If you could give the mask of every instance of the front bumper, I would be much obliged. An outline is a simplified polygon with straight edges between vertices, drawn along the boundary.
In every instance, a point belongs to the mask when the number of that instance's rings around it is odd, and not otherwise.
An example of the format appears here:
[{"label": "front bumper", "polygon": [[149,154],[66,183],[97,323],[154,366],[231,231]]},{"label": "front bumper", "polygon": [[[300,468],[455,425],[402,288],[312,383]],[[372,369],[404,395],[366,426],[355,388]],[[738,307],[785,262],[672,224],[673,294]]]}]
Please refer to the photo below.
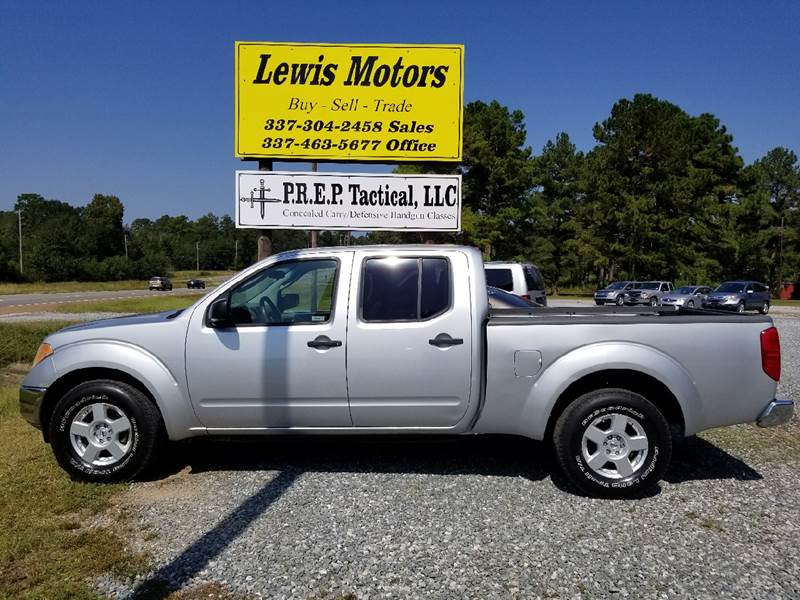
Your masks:
[{"label": "front bumper", "polygon": [[624,303],[628,305],[649,305],[651,302],[651,297],[645,298],[638,298],[640,297],[633,298],[629,297],[625,297]]},{"label": "front bumper", "polygon": [[792,418],[794,410],[794,401],[787,399],[773,399],[765,408],[755,423],[760,427],[771,427],[780,425],[787,422]]},{"label": "front bumper", "polygon": [[703,302],[703,307],[705,308],[717,310],[737,310],[739,302],[738,300],[724,300],[720,301],[718,300],[716,301],[707,301]]},{"label": "front bumper", "polygon": [[35,427],[41,429],[41,422],[40,417],[41,407],[46,390],[45,388],[23,385],[20,389],[19,394],[20,412],[23,418],[29,423]]}]

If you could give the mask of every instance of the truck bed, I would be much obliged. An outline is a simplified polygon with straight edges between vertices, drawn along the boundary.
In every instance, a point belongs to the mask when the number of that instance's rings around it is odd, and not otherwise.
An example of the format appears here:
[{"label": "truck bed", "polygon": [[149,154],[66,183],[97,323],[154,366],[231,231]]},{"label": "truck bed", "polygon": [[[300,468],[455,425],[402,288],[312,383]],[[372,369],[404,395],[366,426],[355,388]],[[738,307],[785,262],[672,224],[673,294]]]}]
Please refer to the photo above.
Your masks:
[{"label": "truck bed", "polygon": [[502,309],[490,311],[486,329],[487,376],[485,407],[475,429],[481,432],[507,432],[508,423],[518,423],[519,432],[534,431],[534,437],[541,438],[552,405],[571,384],[592,373],[607,372],[623,387],[628,377],[647,376],[666,387],[682,407],[687,436],[711,427],[755,421],[764,407],[764,402],[753,399],[774,398],[776,384],[761,369],[760,333],[773,325],[770,316],[694,309],[624,307],[534,308],[529,309]]}]

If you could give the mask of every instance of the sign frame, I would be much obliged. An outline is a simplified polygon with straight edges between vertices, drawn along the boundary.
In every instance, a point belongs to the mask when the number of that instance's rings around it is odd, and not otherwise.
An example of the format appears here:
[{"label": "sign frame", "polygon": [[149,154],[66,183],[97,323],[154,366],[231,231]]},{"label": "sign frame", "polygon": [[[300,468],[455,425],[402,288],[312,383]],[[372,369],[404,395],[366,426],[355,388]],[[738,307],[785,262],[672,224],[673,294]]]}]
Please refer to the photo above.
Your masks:
[{"label": "sign frame", "polygon": [[[286,171],[236,170],[235,175],[236,204],[235,217],[235,228],[240,229],[284,229],[305,230],[358,231],[437,232],[457,233],[461,231],[462,211],[462,174],[415,174],[324,172]],[[377,179],[391,180],[396,182],[402,180],[418,180],[421,185],[426,181],[443,180],[451,181],[457,186],[455,206],[448,208],[455,214],[455,225],[450,227],[414,227],[380,226],[337,225],[326,223],[311,223],[307,222],[267,224],[262,222],[243,225],[241,207],[249,201],[241,192],[242,175],[258,177],[262,179],[273,178],[306,179],[311,180],[329,178],[353,180],[361,179],[373,182]],[[251,196],[250,203],[277,203],[286,204],[279,198],[256,198]],[[318,206],[309,202],[305,204],[288,204],[292,206]],[[359,209],[365,208],[362,204]]]},{"label": "sign frame", "polygon": [[[234,156],[244,160],[270,159],[288,162],[294,161],[333,162],[370,162],[387,163],[410,162],[461,162],[463,154],[464,125],[463,121],[464,103],[464,44],[366,44],[291,42],[269,42],[235,41],[234,70]],[[242,99],[240,73],[240,50],[248,46],[256,46],[288,48],[332,48],[342,52],[357,50],[392,51],[406,50],[409,54],[416,50],[446,50],[458,52],[457,105],[457,124],[443,127],[447,135],[456,134],[455,153],[444,154],[440,151],[427,155],[417,152],[388,152],[384,154],[365,154],[363,150],[354,152],[338,148],[340,154],[324,154],[314,153],[320,149],[306,148],[306,151],[288,153],[280,148],[271,148],[256,152],[251,148],[242,148]],[[373,89],[368,87],[363,88],[359,85],[349,87],[351,96],[357,96],[360,89]],[[385,118],[387,122],[398,116],[394,113],[382,114],[378,118]],[[332,113],[328,111],[321,120],[329,122]],[[447,122],[444,118],[432,125],[441,126]],[[448,127],[453,127],[453,132],[449,133]],[[412,86],[406,89],[418,88],[421,86]],[[410,132],[399,132],[401,136]],[[320,117],[314,117],[315,122]]]}]

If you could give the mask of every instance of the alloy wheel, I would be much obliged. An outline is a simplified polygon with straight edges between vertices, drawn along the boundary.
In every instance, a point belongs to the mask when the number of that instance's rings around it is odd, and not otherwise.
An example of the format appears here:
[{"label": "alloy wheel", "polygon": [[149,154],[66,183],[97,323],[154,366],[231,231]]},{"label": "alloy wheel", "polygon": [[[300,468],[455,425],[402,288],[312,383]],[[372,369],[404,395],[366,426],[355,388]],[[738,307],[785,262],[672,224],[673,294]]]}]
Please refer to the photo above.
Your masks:
[{"label": "alloy wheel", "polygon": [[610,413],[596,418],[584,431],[581,444],[583,457],[587,464],[596,474],[609,479],[623,479],[632,476],[643,466],[648,455],[649,441],[642,425],[633,417],[617,413]]},{"label": "alloy wheel", "polygon": [[71,446],[79,458],[88,465],[96,467],[106,467],[116,464],[125,458],[131,450],[133,438],[130,419],[120,408],[110,404],[98,402],[86,406],[77,412],[70,425],[69,429]]}]

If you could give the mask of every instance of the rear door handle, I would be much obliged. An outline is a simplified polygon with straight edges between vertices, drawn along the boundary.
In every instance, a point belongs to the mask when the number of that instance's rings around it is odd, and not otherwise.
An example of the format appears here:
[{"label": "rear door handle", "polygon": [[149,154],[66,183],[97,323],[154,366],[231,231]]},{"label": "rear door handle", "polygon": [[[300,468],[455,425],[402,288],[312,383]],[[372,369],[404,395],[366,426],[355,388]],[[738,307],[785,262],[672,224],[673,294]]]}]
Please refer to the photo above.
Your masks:
[{"label": "rear door handle", "polygon": [[336,347],[341,347],[343,343],[339,340],[332,340],[325,335],[321,335],[313,340],[307,342],[308,347],[316,349],[328,349]]},{"label": "rear door handle", "polygon": [[465,341],[461,338],[452,338],[449,334],[445,333],[440,333],[434,338],[429,340],[430,345],[442,348],[458,345],[462,345]]}]

